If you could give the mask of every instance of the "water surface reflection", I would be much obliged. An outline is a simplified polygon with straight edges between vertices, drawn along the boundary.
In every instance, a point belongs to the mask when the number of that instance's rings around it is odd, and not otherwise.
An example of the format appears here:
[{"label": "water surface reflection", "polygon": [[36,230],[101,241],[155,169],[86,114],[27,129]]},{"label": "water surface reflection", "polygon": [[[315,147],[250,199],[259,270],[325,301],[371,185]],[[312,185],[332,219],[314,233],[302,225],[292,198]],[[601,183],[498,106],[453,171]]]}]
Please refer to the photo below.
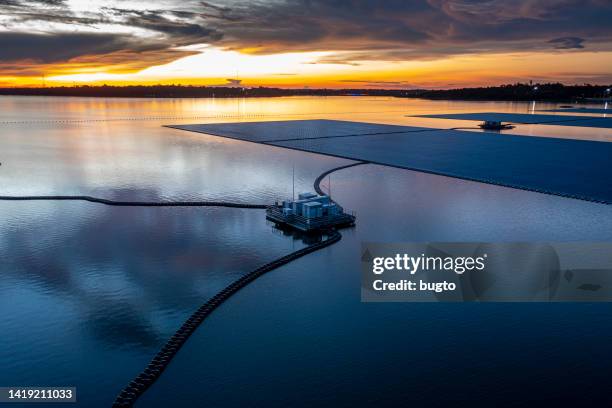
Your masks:
[{"label": "water surface reflection", "polygon": [[[163,406],[193,400],[213,406],[239,406],[246,402],[270,405],[337,405],[377,399],[371,384],[382,377],[390,379],[381,390],[391,393],[417,392],[407,382],[428,390],[427,379],[441,385],[436,396],[454,391],[453,381],[438,380],[486,358],[491,364],[476,363],[478,379],[506,395],[511,389],[487,380],[493,370],[522,360],[526,371],[546,375],[550,384],[560,381],[569,361],[592,361],[579,350],[593,349],[601,356],[609,356],[609,347],[589,332],[612,317],[605,308],[520,306],[362,305],[360,299],[359,247],[361,241],[459,240],[611,240],[612,214],[607,206],[367,164],[332,174],[334,195],[343,205],[358,212],[357,228],[345,232],[342,242],[264,276],[219,308],[189,342],[161,379],[145,396],[143,406]],[[124,383],[140,371],[158,347],[197,306],[236,276],[304,245],[303,238],[286,236],[265,221],[262,210],[207,208],[117,208],[77,202],[0,202],[0,362],[0,385],[77,385],[81,407],[108,406]],[[291,170],[296,169],[296,191],[311,190],[314,179],[323,171],[350,161],[164,128],[163,124],[194,123],[192,119],[163,120],[152,117],[213,117],[207,121],[264,120],[298,118],[324,118],[436,127],[436,122],[404,117],[408,114],[477,111],[527,112],[529,104],[492,102],[480,103],[404,100],[385,98],[289,98],[246,100],[177,100],[0,97],[0,123],[12,120],[28,123],[0,125],[0,188],[3,194],[84,194],[124,200],[183,200],[216,199],[262,203],[291,196]],[[515,130],[519,133],[612,140],[610,130],[533,126]],[[603,357],[587,377],[593,385],[603,385],[603,373],[612,369]],[[545,369],[517,356],[532,346],[534,356],[548,356]],[[395,353],[409,343],[421,354]],[[583,344],[581,349],[568,347],[573,342]],[[104,121],[62,122],[93,119]]]}]

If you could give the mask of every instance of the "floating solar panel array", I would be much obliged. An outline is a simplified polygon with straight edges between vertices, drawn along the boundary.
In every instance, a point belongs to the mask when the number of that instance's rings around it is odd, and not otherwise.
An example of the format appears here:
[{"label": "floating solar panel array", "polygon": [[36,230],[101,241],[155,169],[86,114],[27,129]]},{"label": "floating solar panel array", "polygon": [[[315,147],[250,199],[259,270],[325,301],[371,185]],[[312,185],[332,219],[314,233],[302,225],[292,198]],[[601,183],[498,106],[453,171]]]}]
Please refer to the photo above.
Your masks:
[{"label": "floating solar panel array", "polygon": [[483,112],[481,113],[434,114],[428,115],[418,115],[414,117],[420,117],[444,119],[469,120],[480,121],[493,121],[508,122],[518,124],[536,124],[566,126],[595,127],[598,128],[612,128],[612,118],[599,117],[593,116],[578,116],[562,115],[540,114],[505,113],[493,112]]},{"label": "floating solar panel array", "polygon": [[403,132],[413,130],[430,130],[426,128],[420,128],[392,125],[363,123],[346,121],[326,120],[291,120],[287,121],[278,121],[237,123],[201,124],[173,126],[168,127],[225,137],[254,142],[266,142],[293,139],[303,139],[350,136],[354,135]]},{"label": "floating solar panel array", "polygon": [[488,183],[605,203],[612,203],[612,168],[609,163],[612,157],[612,143],[580,140],[532,137],[483,132],[474,132],[327,120],[304,120],[297,121],[242,123],[171,126],[176,128],[327,155],[420,171]]},{"label": "floating solar panel array", "polygon": [[576,113],[599,114],[612,114],[612,106],[610,109],[600,108],[562,108],[545,110],[541,110],[541,112],[563,112]]}]

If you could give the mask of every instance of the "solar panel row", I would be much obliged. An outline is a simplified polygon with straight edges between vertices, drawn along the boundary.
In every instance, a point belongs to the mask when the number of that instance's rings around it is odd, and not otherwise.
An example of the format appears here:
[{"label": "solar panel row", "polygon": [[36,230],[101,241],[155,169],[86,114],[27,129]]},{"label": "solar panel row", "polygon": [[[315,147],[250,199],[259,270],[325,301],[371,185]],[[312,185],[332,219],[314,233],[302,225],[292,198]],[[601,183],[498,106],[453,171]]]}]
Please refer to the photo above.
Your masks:
[{"label": "solar panel row", "polygon": [[609,164],[612,156],[612,143],[579,140],[510,135],[484,132],[473,132],[326,120],[304,120],[294,121],[172,126],[179,129],[194,131],[288,148],[409,169],[517,188],[605,203],[612,203],[612,168]]},{"label": "solar panel row", "polygon": [[419,115],[414,117],[420,117],[444,119],[469,120],[478,121],[493,121],[508,122],[518,124],[538,124],[564,126],[573,126],[603,128],[612,128],[612,118],[589,116],[554,115],[548,114],[532,114],[510,113],[488,112],[483,112],[479,113],[436,114],[426,115]]},{"label": "solar panel row", "polygon": [[601,114],[612,114],[612,107],[608,109],[604,108],[563,108],[544,110],[540,110],[543,112],[559,112],[578,113]]}]

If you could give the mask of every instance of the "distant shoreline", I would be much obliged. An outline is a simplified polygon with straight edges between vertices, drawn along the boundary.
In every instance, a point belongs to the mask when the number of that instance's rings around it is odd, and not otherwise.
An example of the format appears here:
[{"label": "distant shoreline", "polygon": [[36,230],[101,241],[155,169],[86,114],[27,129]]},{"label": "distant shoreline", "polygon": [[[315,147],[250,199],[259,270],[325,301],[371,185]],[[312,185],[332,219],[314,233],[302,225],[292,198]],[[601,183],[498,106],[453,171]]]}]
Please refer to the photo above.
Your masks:
[{"label": "distant shoreline", "polygon": [[259,87],[253,88],[243,87],[218,87],[167,85],[145,86],[92,86],[20,88],[0,88],[0,95],[13,96],[95,97],[140,98],[248,98],[302,96],[383,96],[401,98],[415,98],[435,100],[457,100],[476,101],[480,100],[517,101],[541,101],[578,103],[612,101],[610,91],[611,85],[565,85],[556,83],[538,84],[519,84],[490,87],[468,88],[441,90],[413,89],[313,89],[308,88],[294,89]]}]

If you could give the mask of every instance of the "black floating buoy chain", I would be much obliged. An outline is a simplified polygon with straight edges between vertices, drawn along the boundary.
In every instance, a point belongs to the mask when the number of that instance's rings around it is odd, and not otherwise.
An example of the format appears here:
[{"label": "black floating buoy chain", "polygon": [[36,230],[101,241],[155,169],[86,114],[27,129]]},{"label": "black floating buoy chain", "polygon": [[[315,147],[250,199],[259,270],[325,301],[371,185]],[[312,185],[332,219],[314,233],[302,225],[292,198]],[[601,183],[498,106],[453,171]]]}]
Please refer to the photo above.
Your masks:
[{"label": "black floating buoy chain", "polygon": [[[210,313],[239,290],[266,273],[301,257],[338,242],[343,237],[337,230],[331,229],[324,232],[326,239],[291,253],[266,264],[238,278],[199,307],[182,325],[151,360],[144,370],[128,383],[115,399],[113,407],[131,407],[135,402],[159,377],[172,359],[192,334]],[[155,207],[178,206],[216,206],[238,208],[265,209],[267,205],[216,201],[177,201],[171,202],[135,201],[117,201],[83,195],[41,195],[37,196],[0,196],[0,200],[11,201],[32,201],[49,200],[72,201],[84,201],[112,206],[134,206]],[[341,166],[322,173],[314,182],[314,188],[317,193],[323,195],[320,184],[324,177],[335,171],[367,163],[368,162],[359,162]]]},{"label": "black floating buoy chain", "polygon": [[[262,275],[270,271],[301,257],[338,242],[342,237],[339,231],[332,229],[326,232],[327,239],[309,246],[277,259],[253,271],[242,276],[230,284],[198,308],[183,324],[152,359],[144,370],[139,374],[119,393],[113,405],[113,408],[132,407],[136,400],[157,380],[169,363],[189,337],[212,311],[236,292]],[[339,170],[369,163],[363,161],[337,167],[324,172],[314,180],[314,189],[318,194],[324,195],[319,183],[328,175]]]},{"label": "black floating buoy chain", "polygon": [[265,209],[267,206],[263,204],[254,204],[219,201],[140,201],[118,201],[82,195],[69,196],[65,195],[41,195],[39,196],[0,196],[0,200],[11,201],[30,201],[49,200],[72,201],[84,201],[112,206],[130,206],[153,207],[188,206],[201,206],[238,208],[261,209]]},{"label": "black floating buoy chain", "polygon": [[242,276],[230,284],[198,308],[183,324],[152,359],[144,370],[133,379],[117,396],[113,405],[114,408],[132,407],[135,402],[159,377],[190,336],[213,310],[239,290],[247,285],[262,275],[294,260],[338,242],[342,236],[337,230],[326,231],[327,239],[304,248],[270,262]]},{"label": "black floating buoy chain", "polygon": [[360,161],[358,162],[353,163],[346,165],[340,166],[326,171],[317,177],[314,183],[314,188],[317,194],[322,195],[327,195],[323,191],[320,186],[320,184],[325,177],[334,172],[339,170],[348,168],[369,163],[370,162],[364,161]]}]

